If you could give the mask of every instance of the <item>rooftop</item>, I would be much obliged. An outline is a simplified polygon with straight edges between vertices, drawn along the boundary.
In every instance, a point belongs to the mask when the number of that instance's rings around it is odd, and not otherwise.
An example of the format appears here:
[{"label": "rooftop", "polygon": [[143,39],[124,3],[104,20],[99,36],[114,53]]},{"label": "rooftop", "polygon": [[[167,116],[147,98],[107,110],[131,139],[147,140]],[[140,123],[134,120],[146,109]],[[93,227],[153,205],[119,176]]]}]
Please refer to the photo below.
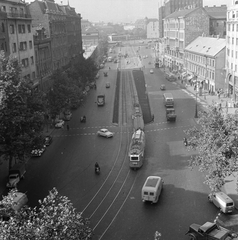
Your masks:
[{"label": "rooftop", "polygon": [[226,39],[220,38],[218,38],[206,37],[201,36],[197,38],[185,48],[185,51],[194,52],[198,53],[202,55],[215,56],[223,49],[226,47]]}]

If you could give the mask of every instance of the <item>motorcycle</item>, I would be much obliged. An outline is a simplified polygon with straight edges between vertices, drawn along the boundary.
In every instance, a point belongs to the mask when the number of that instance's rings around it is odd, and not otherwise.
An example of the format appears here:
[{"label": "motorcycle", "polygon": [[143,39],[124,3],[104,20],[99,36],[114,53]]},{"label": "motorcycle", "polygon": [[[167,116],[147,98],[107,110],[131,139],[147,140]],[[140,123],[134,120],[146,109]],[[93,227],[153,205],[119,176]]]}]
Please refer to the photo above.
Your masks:
[{"label": "motorcycle", "polygon": [[86,116],[82,116],[80,119],[80,122],[85,123],[86,121]]},{"label": "motorcycle", "polygon": [[188,144],[187,139],[185,137],[183,140],[185,146],[189,145]]},{"label": "motorcycle", "polygon": [[100,173],[100,167],[95,167],[95,173],[98,174]]}]

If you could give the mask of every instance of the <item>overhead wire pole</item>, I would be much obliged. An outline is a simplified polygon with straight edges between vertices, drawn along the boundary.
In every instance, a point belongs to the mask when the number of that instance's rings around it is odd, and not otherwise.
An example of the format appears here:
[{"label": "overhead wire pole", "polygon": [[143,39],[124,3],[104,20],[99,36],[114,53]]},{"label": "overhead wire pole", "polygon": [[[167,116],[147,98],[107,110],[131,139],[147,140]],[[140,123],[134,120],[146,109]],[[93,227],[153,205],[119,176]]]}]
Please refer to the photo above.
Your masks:
[{"label": "overhead wire pole", "polygon": [[196,89],[195,87],[196,91],[196,99],[195,112],[195,118],[198,118],[198,114],[197,103],[197,74],[196,76],[194,72],[194,76],[196,79]]}]

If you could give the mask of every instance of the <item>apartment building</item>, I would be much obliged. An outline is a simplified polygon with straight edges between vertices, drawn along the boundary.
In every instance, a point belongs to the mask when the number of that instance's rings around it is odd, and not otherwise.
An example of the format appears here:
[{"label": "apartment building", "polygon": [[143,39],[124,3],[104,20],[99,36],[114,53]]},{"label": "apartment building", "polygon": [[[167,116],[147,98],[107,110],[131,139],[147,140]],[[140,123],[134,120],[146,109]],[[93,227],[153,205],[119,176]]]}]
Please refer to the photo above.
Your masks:
[{"label": "apartment building", "polygon": [[36,0],[29,4],[28,7],[29,11],[33,17],[32,22],[33,31],[35,32],[38,27],[44,27],[46,35],[51,38],[52,62],[52,69],[53,71],[61,68],[65,66],[69,63],[68,53],[67,52],[68,48],[67,43],[67,28],[66,30],[67,17],[66,15],[59,6],[59,5],[54,2],[54,0],[46,0],[40,1]]},{"label": "apartment building", "polygon": [[233,4],[227,9],[227,35],[226,39],[227,41],[226,62],[226,82],[228,86],[228,90],[230,94],[232,94],[233,97],[236,102],[238,99],[238,46],[238,0],[234,1],[233,0]]},{"label": "apartment building", "polygon": [[197,8],[193,9],[186,9],[175,12],[164,18],[164,48],[163,65],[171,68],[172,70],[177,71],[184,69],[184,51],[185,47],[189,44],[195,39],[203,34],[208,35],[209,33],[209,17],[206,11],[202,8]]},{"label": "apartment building", "polygon": [[220,6],[214,6],[210,7],[206,6],[204,8],[210,17],[209,22],[210,27],[209,32],[210,35],[219,35],[219,37],[224,38],[226,37],[226,31],[227,7],[226,5],[222,5]]},{"label": "apartment building", "polygon": [[184,9],[188,9],[200,7],[203,7],[203,0],[160,0],[159,2],[158,13],[159,25],[160,37],[164,37],[164,30],[163,28],[164,24],[163,22],[165,17],[166,17],[176,11],[182,10]]},{"label": "apartment building", "polygon": [[[185,55],[184,61],[185,65],[184,69],[186,69],[186,73],[193,77],[194,81],[199,85],[201,89],[207,90],[213,93],[219,89],[226,90],[226,85],[224,75],[225,60],[226,50],[226,41],[224,38],[214,37],[206,37],[200,36],[193,41],[184,49]],[[192,80],[191,78],[188,80]]]},{"label": "apartment building", "polygon": [[147,39],[158,39],[159,37],[159,23],[158,19],[154,18],[151,18],[147,20],[147,24],[146,29]]},{"label": "apartment building", "polygon": [[9,55],[9,40],[8,36],[7,19],[7,13],[5,12],[0,11],[0,51],[4,51],[6,57],[7,56]]},{"label": "apartment building", "polygon": [[45,30],[43,27],[39,27],[36,31],[34,35],[34,44],[36,68],[38,87],[41,91],[48,91],[52,84],[50,77],[52,74],[52,59],[51,42],[51,38],[45,34]]},{"label": "apartment building", "polygon": [[4,29],[5,34],[1,35],[1,42],[3,43],[2,37],[8,35],[6,40],[9,44],[5,44],[4,49],[8,50],[7,53],[12,57],[17,59],[22,66],[21,77],[32,81],[33,87],[34,87],[36,75],[35,60],[33,42],[32,26],[31,21],[32,21],[31,16],[28,12],[26,7],[26,3],[20,0],[0,0],[0,6],[1,12],[6,13],[6,19],[2,20],[2,28],[4,25],[4,21],[6,25],[6,29]]}]

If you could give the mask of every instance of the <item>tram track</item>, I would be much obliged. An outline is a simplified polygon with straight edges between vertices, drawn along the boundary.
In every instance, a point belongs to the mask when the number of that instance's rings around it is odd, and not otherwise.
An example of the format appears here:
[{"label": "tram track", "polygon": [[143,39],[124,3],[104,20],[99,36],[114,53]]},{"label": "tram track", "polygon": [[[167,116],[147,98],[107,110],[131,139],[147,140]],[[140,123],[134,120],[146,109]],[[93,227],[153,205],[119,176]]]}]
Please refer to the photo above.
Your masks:
[{"label": "tram track", "polygon": [[120,97],[120,114],[119,112],[120,136],[119,143],[117,144],[118,148],[117,154],[111,169],[105,178],[105,179],[94,195],[82,211],[83,216],[90,219],[92,229],[94,230],[94,239],[103,239],[111,225],[123,207],[129,197],[135,183],[137,176],[137,172],[131,171],[128,162],[128,151],[131,135],[131,121],[132,107],[134,99],[134,92],[132,79],[132,75],[130,71],[121,71]]}]

